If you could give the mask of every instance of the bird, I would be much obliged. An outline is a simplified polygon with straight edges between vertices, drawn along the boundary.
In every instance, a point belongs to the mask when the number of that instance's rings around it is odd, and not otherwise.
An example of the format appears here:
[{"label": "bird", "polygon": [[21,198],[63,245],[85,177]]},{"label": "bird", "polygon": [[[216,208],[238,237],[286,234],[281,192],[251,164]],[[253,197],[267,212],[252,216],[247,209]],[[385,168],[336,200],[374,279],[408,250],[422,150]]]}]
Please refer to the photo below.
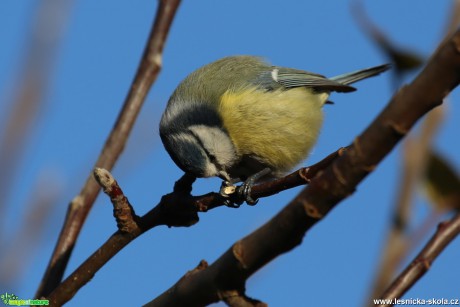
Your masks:
[{"label": "bird", "polygon": [[331,92],[347,93],[357,90],[349,84],[380,74],[389,69],[391,65],[387,64],[359,70],[329,78],[319,74],[307,71],[271,65],[261,57],[244,55],[225,57],[199,68],[187,76],[177,87],[171,95],[160,121],[159,129],[160,137],[165,148],[176,165],[187,174],[195,178],[218,177],[223,180],[223,186],[232,186],[236,183],[243,182],[240,205],[243,201],[251,205],[258,202],[250,197],[251,187],[257,182],[282,176],[291,170],[307,157],[318,138],[323,122],[323,106],[328,103]]}]

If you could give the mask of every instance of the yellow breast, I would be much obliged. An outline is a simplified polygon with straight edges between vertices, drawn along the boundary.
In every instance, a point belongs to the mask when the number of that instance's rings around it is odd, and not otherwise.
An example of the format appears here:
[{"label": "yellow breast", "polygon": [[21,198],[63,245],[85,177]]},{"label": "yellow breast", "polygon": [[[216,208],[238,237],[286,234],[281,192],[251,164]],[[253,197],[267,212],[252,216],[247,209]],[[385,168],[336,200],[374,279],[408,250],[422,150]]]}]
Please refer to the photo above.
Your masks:
[{"label": "yellow breast", "polygon": [[288,90],[262,91],[254,87],[241,92],[235,93],[228,90],[222,97],[220,103],[220,112],[224,126],[227,130],[234,144],[239,155],[250,155],[265,163],[276,172],[282,173],[290,170],[306,158],[317,139],[322,125],[323,117],[322,108],[328,97],[328,93],[313,93],[312,89],[298,88]]}]

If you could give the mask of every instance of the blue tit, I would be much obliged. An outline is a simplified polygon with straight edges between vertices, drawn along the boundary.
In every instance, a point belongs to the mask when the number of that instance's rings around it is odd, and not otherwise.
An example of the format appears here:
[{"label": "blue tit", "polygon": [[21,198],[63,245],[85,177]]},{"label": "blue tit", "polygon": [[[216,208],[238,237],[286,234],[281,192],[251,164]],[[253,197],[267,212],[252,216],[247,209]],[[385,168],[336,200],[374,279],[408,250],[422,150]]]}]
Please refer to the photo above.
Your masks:
[{"label": "blue tit", "polygon": [[279,177],[292,169],[307,157],[318,137],[323,121],[323,105],[327,103],[330,92],[351,92],[357,90],[349,84],[380,74],[388,69],[390,65],[383,65],[356,71],[329,78],[306,71],[270,65],[260,58],[252,56],[229,56],[221,59],[200,68],[193,72],[180,83],[170,98],[160,122],[160,137],[167,151],[175,163],[186,173],[195,177],[211,177],[216,176],[231,184],[241,181],[249,182],[245,190],[247,203],[254,201],[249,197],[250,187],[253,183],[265,178]]}]

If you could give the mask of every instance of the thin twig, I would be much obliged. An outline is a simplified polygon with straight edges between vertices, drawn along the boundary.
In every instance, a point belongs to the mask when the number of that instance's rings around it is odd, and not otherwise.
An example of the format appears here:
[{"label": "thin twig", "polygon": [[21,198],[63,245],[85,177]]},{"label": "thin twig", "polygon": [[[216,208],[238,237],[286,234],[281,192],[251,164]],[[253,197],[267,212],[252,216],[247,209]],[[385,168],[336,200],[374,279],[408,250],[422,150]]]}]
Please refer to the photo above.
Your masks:
[{"label": "thin twig", "polygon": [[114,216],[117,222],[117,226],[119,230],[123,233],[131,233],[139,231],[137,221],[138,217],[135,213],[133,208],[130,203],[128,199],[124,194],[117,182],[113,177],[107,170],[99,168],[94,169],[94,176],[97,181],[102,188],[105,194],[109,196],[114,208]]},{"label": "thin twig", "polygon": [[[177,9],[181,0],[160,0],[154,23],[137,72],[113,129],[107,139],[95,166],[110,170],[114,165],[123,150],[134,123],[151,86],[156,79],[161,69],[163,48]],[[90,173],[79,195],[74,198],[69,205],[65,221],[46,271],[35,297],[47,296],[60,282],[78,236],[89,212],[99,192],[99,187]]]},{"label": "thin twig", "polygon": [[395,80],[395,91],[399,86],[404,73],[420,67],[423,63],[423,58],[413,51],[395,44],[378,26],[374,24],[367,14],[364,8],[363,1],[359,0],[351,1],[351,12],[363,32],[369,36],[369,37],[378,47],[393,63]]},{"label": "thin twig", "polygon": [[300,244],[305,233],[328,213],[341,201],[354,192],[356,187],[398,143],[424,114],[442,103],[443,98],[460,83],[460,30],[453,37],[441,46],[425,68],[411,84],[402,88],[392,99],[387,106],[363,133],[356,139],[351,147],[328,167],[319,173],[302,192],[280,212],[267,223],[229,248],[223,255],[207,268],[190,276],[181,278],[176,284],[152,301],[150,306],[178,306],[182,302],[187,302],[187,306],[203,306],[220,300],[219,293],[225,290],[235,290],[244,289],[245,282],[252,274],[276,257],[292,249]]},{"label": "thin twig", "polygon": [[376,306],[391,306],[395,304],[395,299],[399,298],[419,280],[429,269],[434,261],[450,242],[454,240],[460,233],[460,213],[455,216],[449,221],[441,223],[438,227],[437,231],[423,249],[380,297],[381,300],[386,300],[388,301]]}]

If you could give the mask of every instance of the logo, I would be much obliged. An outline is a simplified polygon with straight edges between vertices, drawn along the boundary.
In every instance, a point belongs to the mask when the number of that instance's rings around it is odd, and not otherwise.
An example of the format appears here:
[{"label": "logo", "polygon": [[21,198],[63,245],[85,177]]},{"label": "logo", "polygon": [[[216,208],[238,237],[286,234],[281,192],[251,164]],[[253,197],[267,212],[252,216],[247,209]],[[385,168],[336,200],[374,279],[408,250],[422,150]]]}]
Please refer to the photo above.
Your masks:
[{"label": "logo", "polygon": [[5,305],[12,306],[17,306],[36,305],[49,305],[49,300],[31,299],[23,300],[25,299],[19,299],[19,297],[11,293],[5,293],[0,295],[0,299],[2,300]]}]

